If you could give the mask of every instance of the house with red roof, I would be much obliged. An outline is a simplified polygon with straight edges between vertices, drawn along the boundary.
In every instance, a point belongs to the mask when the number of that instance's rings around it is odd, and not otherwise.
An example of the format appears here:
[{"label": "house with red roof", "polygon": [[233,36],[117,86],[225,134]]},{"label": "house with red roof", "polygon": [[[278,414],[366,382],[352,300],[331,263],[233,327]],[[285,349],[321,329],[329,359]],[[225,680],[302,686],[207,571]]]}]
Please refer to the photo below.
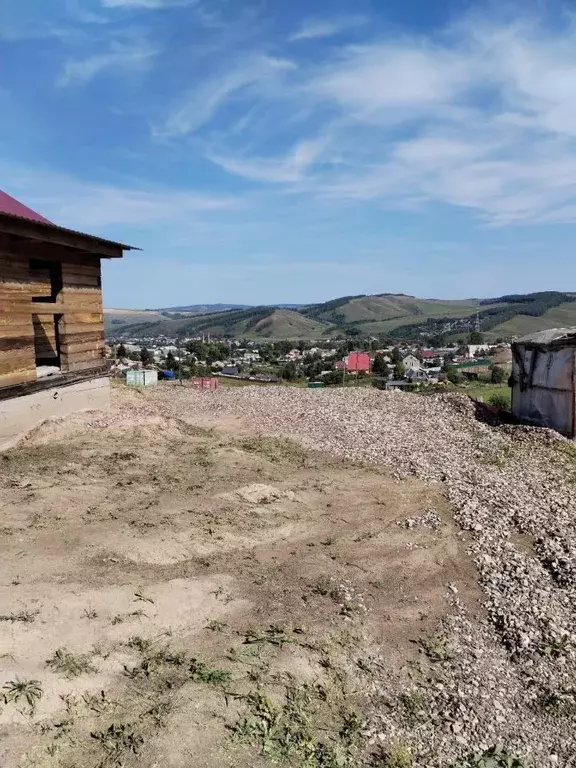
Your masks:
[{"label": "house with red roof", "polygon": [[131,246],[59,226],[5,192],[0,192],[0,449],[10,446],[29,429],[49,416],[62,416],[75,410],[98,406],[106,402],[109,392],[108,365],[105,359],[101,277],[102,259],[120,258]]},{"label": "house with red roof", "polygon": [[350,352],[345,360],[346,371],[350,373],[356,373],[361,372],[366,373],[370,373],[370,357],[368,353],[364,352]]}]

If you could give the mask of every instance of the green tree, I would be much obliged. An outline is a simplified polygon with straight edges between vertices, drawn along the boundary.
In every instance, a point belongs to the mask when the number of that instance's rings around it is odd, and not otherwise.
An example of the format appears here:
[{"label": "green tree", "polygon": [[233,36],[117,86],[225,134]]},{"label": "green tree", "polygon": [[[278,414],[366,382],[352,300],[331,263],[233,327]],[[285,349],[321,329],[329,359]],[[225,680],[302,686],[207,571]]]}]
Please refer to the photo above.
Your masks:
[{"label": "green tree", "polygon": [[176,371],[179,365],[171,351],[169,351],[166,356],[164,363],[166,369],[172,371]]},{"label": "green tree", "polygon": [[445,365],[445,372],[448,379],[451,383],[456,384],[462,383],[464,379],[463,375],[461,374],[459,370],[452,365]]},{"label": "green tree", "polygon": [[120,343],[116,348],[116,357],[121,358],[125,358],[127,355],[127,351],[123,343]]},{"label": "green tree", "polygon": [[398,347],[394,347],[392,351],[392,362],[396,365],[402,363],[402,355],[399,348]]},{"label": "green tree", "polygon": [[490,379],[491,383],[496,384],[500,384],[504,382],[506,378],[506,373],[504,369],[498,366],[493,366],[491,369]]},{"label": "green tree", "polygon": [[153,362],[153,356],[145,346],[140,351],[140,360],[144,366],[149,365]]},{"label": "green tree", "polygon": [[328,386],[341,386],[343,383],[343,374],[341,370],[335,370],[323,376],[321,380]]},{"label": "green tree", "polygon": [[469,334],[468,341],[469,345],[478,345],[484,343],[484,339],[483,334],[478,331],[474,331]]},{"label": "green tree", "polygon": [[281,377],[287,381],[296,381],[298,377],[298,370],[296,364],[293,362],[287,362],[283,367],[281,371]]},{"label": "green tree", "polygon": [[384,355],[380,353],[375,356],[372,367],[372,372],[376,375],[384,376],[385,377],[389,376],[390,370],[384,358]]},{"label": "green tree", "polygon": [[187,342],[186,347],[187,351],[198,359],[204,359],[205,353],[205,346],[204,342],[197,340],[194,340]]},{"label": "green tree", "polygon": [[282,357],[286,355],[294,347],[290,341],[282,340],[283,341],[278,341],[274,343],[274,351],[278,357]]},{"label": "green tree", "polygon": [[395,379],[400,379],[404,377],[405,373],[405,368],[404,364],[400,361],[401,362],[396,363],[394,367],[393,374]]}]

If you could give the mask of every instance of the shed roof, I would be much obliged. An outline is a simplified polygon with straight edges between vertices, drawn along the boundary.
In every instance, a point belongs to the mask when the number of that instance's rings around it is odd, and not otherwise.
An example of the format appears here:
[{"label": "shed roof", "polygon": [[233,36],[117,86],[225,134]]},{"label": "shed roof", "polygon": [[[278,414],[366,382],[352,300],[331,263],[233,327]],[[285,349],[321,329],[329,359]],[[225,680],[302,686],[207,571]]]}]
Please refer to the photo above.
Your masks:
[{"label": "shed roof", "polygon": [[556,346],[564,344],[571,345],[576,345],[576,326],[569,328],[558,328],[545,330],[524,336],[516,340],[515,344],[520,344],[542,346],[552,345]]}]

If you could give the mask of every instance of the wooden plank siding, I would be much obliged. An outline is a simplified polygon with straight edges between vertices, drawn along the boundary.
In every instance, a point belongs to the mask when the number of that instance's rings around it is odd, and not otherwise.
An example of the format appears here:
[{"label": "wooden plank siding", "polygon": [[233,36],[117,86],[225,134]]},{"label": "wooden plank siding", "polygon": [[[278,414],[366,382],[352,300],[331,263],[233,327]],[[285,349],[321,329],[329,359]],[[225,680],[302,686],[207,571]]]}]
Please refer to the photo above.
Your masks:
[{"label": "wooden plank siding", "polygon": [[33,314],[33,318],[35,354],[36,358],[41,358],[45,360],[52,360],[56,361],[58,358],[58,353],[56,337],[56,316],[52,314]]},{"label": "wooden plank siding", "polygon": [[[0,387],[36,380],[36,358],[57,362],[59,353],[62,372],[84,370],[98,365],[104,356],[104,328],[102,302],[100,257],[90,254],[86,254],[69,247],[38,241],[30,241],[0,233]],[[51,297],[50,271],[37,265],[38,261],[57,262],[61,271],[61,288],[53,301],[32,301],[33,297]],[[31,259],[35,262],[33,270],[30,265]]]}]

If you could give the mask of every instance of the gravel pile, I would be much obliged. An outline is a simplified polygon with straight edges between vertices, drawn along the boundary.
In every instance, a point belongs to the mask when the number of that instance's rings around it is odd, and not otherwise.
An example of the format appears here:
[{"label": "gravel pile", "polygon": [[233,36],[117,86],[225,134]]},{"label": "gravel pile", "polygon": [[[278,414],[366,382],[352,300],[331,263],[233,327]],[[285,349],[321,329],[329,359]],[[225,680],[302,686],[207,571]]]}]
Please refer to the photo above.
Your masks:
[{"label": "gravel pile", "polygon": [[487,599],[488,621],[471,625],[454,597],[454,616],[445,629],[455,638],[457,652],[452,660],[438,664],[438,679],[427,693],[427,716],[404,725],[400,712],[385,704],[391,688],[387,679],[377,691],[383,703],[375,717],[373,736],[388,739],[395,733],[412,747],[416,765],[434,766],[502,741],[516,754],[533,756],[535,766],[570,766],[576,751],[576,478],[576,453],[569,442],[551,431],[525,427],[491,425],[478,420],[474,404],[466,397],[455,395],[422,396],[372,390],[308,390],[284,387],[224,389],[217,392],[195,392],[188,389],[162,387],[142,400],[151,413],[182,419],[186,414],[241,415],[251,427],[267,434],[296,436],[310,446],[354,460],[385,465],[399,478],[412,474],[432,482],[444,481],[458,524],[471,533],[471,549]]}]

